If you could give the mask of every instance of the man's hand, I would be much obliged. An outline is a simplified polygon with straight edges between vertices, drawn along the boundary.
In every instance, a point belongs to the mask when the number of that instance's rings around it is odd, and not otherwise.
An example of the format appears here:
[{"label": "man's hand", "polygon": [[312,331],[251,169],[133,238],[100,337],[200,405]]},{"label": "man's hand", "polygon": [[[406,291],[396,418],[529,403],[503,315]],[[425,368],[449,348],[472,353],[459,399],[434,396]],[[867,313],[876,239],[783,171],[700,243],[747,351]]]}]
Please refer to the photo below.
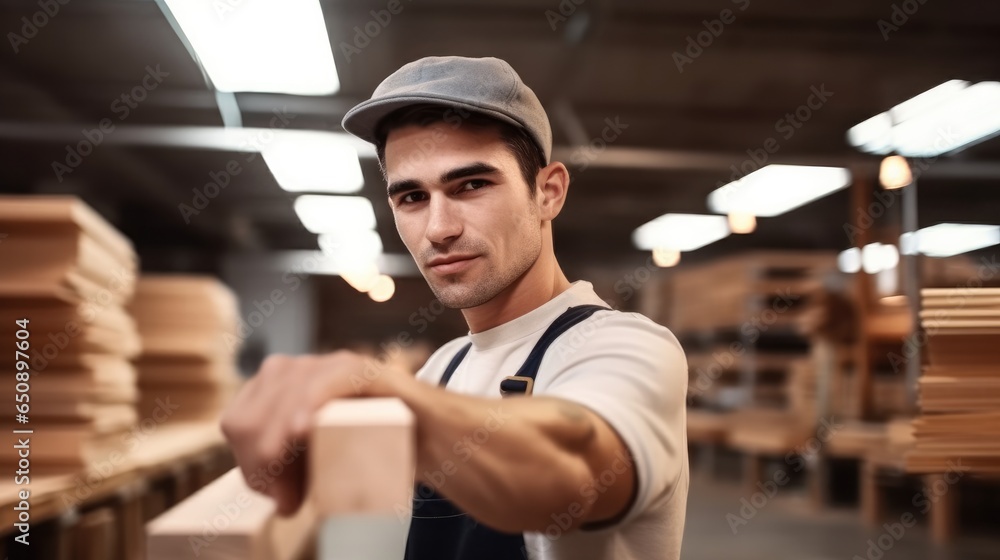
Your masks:
[{"label": "man's hand", "polygon": [[306,480],[305,446],[314,413],[326,403],[337,398],[380,396],[390,393],[389,388],[400,373],[385,368],[376,361],[348,351],[340,351],[329,354],[296,357],[279,355],[268,356],[254,377],[249,380],[223,413],[221,424],[222,430],[250,487],[273,498],[279,515],[292,515],[303,502]]}]

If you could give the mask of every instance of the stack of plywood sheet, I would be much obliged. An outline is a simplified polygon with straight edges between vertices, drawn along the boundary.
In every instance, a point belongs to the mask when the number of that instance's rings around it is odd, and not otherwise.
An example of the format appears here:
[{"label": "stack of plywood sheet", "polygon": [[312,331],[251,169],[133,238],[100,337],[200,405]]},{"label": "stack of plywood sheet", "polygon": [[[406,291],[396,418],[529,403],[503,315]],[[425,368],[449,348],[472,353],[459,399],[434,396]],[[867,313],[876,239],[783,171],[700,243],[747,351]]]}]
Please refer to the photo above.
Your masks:
[{"label": "stack of plywood sheet", "polygon": [[[0,398],[13,406],[0,420],[4,429],[33,429],[30,439],[31,470],[57,470],[81,468],[108,459],[115,451],[125,451],[128,431],[136,422],[136,374],[129,360],[139,353],[140,342],[134,323],[123,308],[134,293],[137,261],[131,242],[76,197],[33,197],[1,196],[0,205],[0,261],[0,340],[7,340],[12,348],[23,339],[10,371],[21,368],[19,360],[29,365],[26,385],[16,385],[13,373],[0,391]],[[17,451],[9,445],[0,452],[0,462],[17,462]],[[14,414],[15,399],[25,407],[26,424]]]},{"label": "stack of plywood sheet", "polygon": [[921,320],[927,336],[927,355],[929,363],[920,381],[920,402],[921,414],[914,422],[914,447],[907,457],[907,468],[920,472],[941,472],[960,459],[963,465],[976,472],[1000,473],[1000,362],[997,358],[997,350],[1000,346],[1000,288],[956,288],[952,289],[926,289],[922,291],[923,301]]},{"label": "stack of plywood sheet", "polygon": [[238,331],[238,315],[236,297],[227,287],[214,278],[202,276],[158,275],[143,275],[139,281],[136,296],[131,305],[143,342],[143,351],[138,363],[142,414],[156,418],[169,417],[171,421],[216,420],[241,381],[235,365],[235,357],[241,342]]}]

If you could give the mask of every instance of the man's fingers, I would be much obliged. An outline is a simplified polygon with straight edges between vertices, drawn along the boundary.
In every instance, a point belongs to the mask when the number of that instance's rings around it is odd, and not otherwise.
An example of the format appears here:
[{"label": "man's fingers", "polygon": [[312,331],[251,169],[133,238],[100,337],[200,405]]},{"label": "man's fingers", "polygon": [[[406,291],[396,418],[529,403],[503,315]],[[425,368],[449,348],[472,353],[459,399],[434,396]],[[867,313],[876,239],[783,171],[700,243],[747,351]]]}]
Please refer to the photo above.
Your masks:
[{"label": "man's fingers", "polygon": [[273,484],[273,490],[269,495],[275,500],[277,514],[284,516],[289,516],[297,512],[303,501],[305,488],[304,469],[298,463],[293,463],[286,468],[275,480]]},{"label": "man's fingers", "polygon": [[349,375],[345,375],[345,370],[352,370],[344,361],[356,358],[339,353],[335,353],[318,359],[308,371],[308,375],[302,381],[305,390],[304,394],[297,404],[297,408],[291,416],[290,432],[293,437],[300,438],[306,438],[313,425],[314,418],[319,409],[331,401],[346,394],[350,386],[351,380]]},{"label": "man's fingers", "polygon": [[337,352],[322,356],[305,356],[293,357],[278,355],[269,356],[254,377],[244,387],[224,412],[221,424],[245,479],[252,488],[272,498],[280,515],[292,515],[299,509],[304,499],[306,486],[306,459],[302,444],[307,441],[315,414],[322,406],[333,399],[359,395],[351,383],[367,376],[362,357],[349,352]]}]

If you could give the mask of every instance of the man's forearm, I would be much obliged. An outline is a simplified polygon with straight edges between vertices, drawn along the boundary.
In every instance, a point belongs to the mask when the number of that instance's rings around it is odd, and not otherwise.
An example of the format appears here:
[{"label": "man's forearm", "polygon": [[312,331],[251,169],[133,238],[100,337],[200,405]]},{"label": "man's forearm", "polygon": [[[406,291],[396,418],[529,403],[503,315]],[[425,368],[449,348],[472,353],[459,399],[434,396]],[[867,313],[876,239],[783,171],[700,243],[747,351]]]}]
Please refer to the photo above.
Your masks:
[{"label": "man's forearm", "polygon": [[543,529],[552,522],[551,514],[565,512],[574,502],[583,510],[576,520],[587,521],[590,505],[580,498],[580,488],[593,478],[590,463],[594,449],[596,430],[593,415],[581,406],[557,399],[541,398],[488,399],[452,393],[409,379],[396,384],[396,394],[415,412],[418,429],[418,480],[437,490],[478,520],[497,529],[512,532]]}]

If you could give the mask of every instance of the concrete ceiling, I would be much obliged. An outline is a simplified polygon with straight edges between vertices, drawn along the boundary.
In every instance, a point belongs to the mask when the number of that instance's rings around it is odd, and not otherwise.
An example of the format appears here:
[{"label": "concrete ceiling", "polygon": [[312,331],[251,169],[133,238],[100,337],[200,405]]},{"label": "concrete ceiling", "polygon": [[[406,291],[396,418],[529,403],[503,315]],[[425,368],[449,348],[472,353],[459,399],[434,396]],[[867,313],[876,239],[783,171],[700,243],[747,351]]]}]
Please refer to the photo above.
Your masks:
[{"label": "concrete ceiling", "polygon": [[[569,203],[555,224],[559,257],[574,263],[633,260],[641,254],[630,246],[631,230],[665,212],[706,212],[705,196],[745,164],[773,137],[780,148],[767,161],[849,165],[871,178],[878,161],[853,152],[843,138],[848,127],[948,79],[1000,80],[1000,4],[982,1],[876,2],[857,0],[818,4],[783,0],[680,1],[522,0],[485,1],[401,0],[402,9],[359,52],[347,53],[360,29],[389,4],[388,0],[321,2],[343,89],[336,96],[315,98],[264,94],[236,94],[244,125],[267,127],[276,110],[294,116],[289,127],[338,131],[343,113],[403,63],[428,55],[496,56],[509,61],[549,109],[557,150],[574,174]],[[135,240],[148,268],[213,269],[222,253],[252,249],[315,249],[315,238],[301,227],[291,208],[291,197],[279,188],[262,160],[240,153],[104,141],[71,172],[57,176],[52,162],[66,162],[66,150],[106,118],[117,126],[223,126],[217,99],[155,2],[148,0],[76,0],[60,6],[54,17],[40,17],[38,0],[0,1],[0,28],[8,39],[0,48],[0,192],[78,192]],[[993,140],[932,163],[920,182],[921,224],[945,220],[995,222],[1000,201],[1000,140]],[[849,219],[848,194],[841,192],[780,217],[763,220],[755,234],[728,238],[692,255],[691,261],[753,247],[842,249],[849,244],[841,226]],[[365,194],[374,201],[386,250],[403,253],[384,199],[384,187],[374,159],[365,159]],[[177,208],[234,159],[243,171],[199,214],[186,222]],[[162,82],[125,115],[119,97],[141,83],[151,67],[162,73]],[[585,145],[600,135],[608,118],[629,125],[606,150],[589,152]],[[785,121],[819,89],[833,94],[797,128]],[[700,53],[687,47],[694,40],[722,16],[721,32]],[[45,21],[29,39],[23,18]]]}]

